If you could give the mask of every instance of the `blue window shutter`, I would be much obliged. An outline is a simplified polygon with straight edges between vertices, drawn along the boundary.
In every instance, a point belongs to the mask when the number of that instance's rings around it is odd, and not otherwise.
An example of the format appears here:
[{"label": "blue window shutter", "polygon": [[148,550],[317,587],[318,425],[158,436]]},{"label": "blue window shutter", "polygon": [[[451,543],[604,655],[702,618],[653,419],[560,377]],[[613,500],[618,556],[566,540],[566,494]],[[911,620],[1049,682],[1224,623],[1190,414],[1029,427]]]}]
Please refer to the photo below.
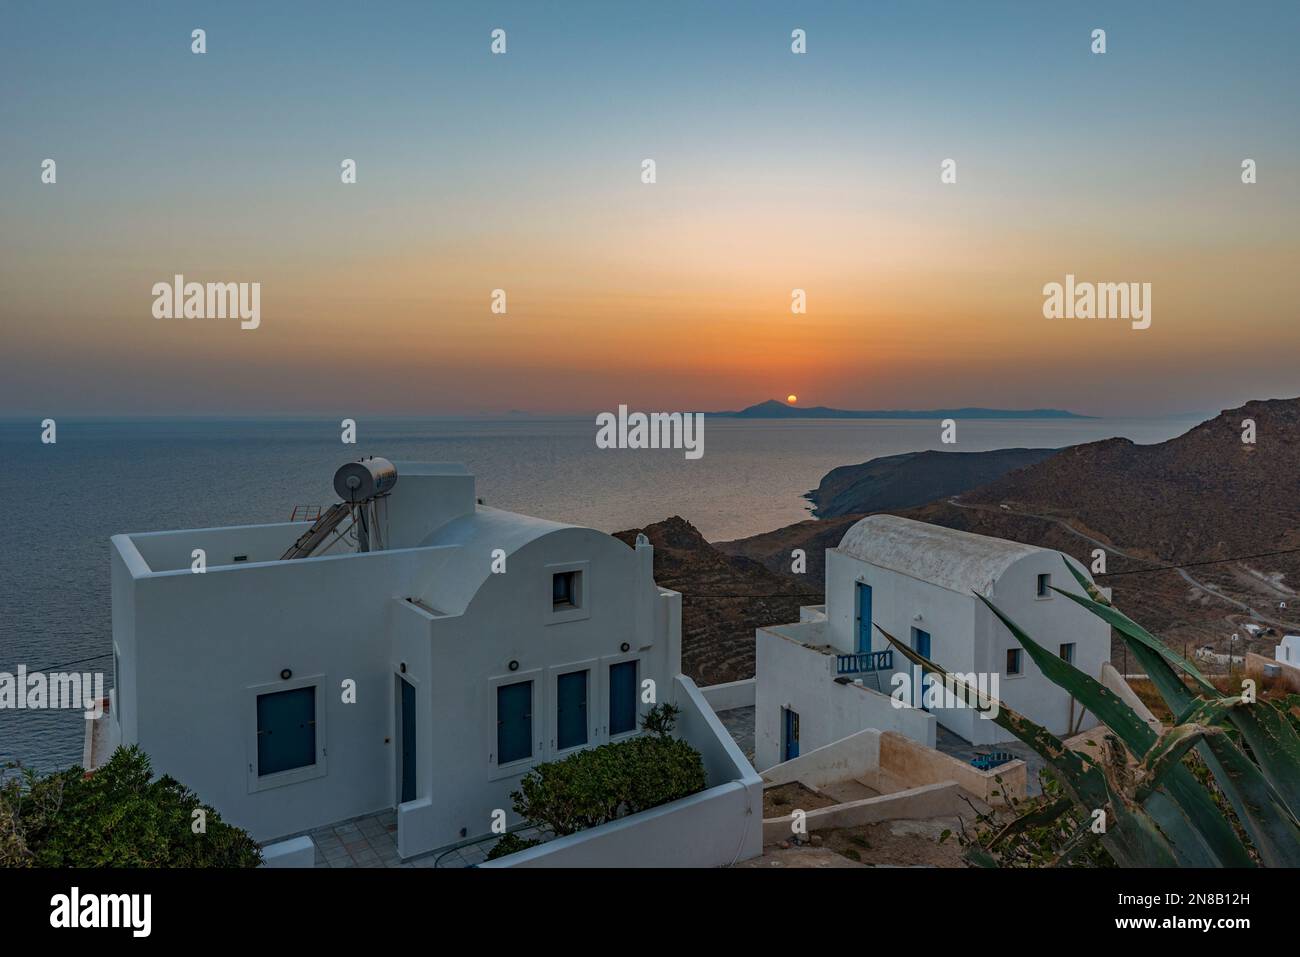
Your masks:
[{"label": "blue window shutter", "polygon": [[588,715],[587,708],[588,686],[588,672],[584,670],[559,675],[557,679],[557,712],[556,747],[560,750],[585,745],[588,740]]},{"label": "blue window shutter", "polygon": [[628,661],[611,665],[609,671],[609,732],[611,736],[635,731],[637,727],[637,661]]},{"label": "blue window shutter", "polygon": [[315,703],[315,687],[306,687],[287,691],[258,695],[257,700],[257,730],[258,774],[262,776],[316,764]]},{"label": "blue window shutter", "polygon": [[526,681],[497,687],[497,764],[504,764],[532,756],[532,681]]}]

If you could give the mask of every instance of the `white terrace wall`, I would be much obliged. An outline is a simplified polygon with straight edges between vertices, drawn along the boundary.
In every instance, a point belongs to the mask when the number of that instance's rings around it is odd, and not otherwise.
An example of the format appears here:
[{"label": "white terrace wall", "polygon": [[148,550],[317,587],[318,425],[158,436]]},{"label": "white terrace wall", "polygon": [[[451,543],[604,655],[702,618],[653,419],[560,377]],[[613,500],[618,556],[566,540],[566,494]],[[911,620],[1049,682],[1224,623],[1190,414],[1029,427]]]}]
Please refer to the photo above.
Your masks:
[{"label": "white terrace wall", "polygon": [[[209,568],[204,575],[182,570],[131,578],[135,547],[118,535],[113,565],[114,643],[125,643],[134,668],[123,668],[123,743],[137,743],[150,755],[156,772],[170,774],[202,795],[232,823],[245,828],[262,841],[393,806],[396,772],[392,745],[385,744],[393,728],[393,676],[389,654],[389,623],[394,601],[412,593],[456,550],[429,548]],[[264,788],[256,779],[255,693],[288,689],[305,684],[316,685],[318,775]],[[342,702],[343,680],[356,681],[356,704]]]},{"label": "white terrace wall", "polygon": [[934,717],[918,709],[896,707],[892,698],[865,686],[835,682],[835,654],[811,648],[786,635],[813,633],[821,626],[816,622],[756,630],[755,764],[761,771],[782,761],[782,708],[793,709],[800,717],[800,752],[805,753],[869,728],[896,731],[932,748],[936,734]]},{"label": "white terrace wall", "polygon": [[699,690],[711,708],[716,713],[755,705],[756,679],[751,678],[704,687]]},{"label": "white terrace wall", "polygon": [[488,868],[521,867],[707,867],[725,866],[760,855],[762,846],[762,781],[750,766],[690,678],[679,676],[676,681],[676,703],[681,709],[677,732],[702,754],[710,788],[677,801],[480,865]]}]

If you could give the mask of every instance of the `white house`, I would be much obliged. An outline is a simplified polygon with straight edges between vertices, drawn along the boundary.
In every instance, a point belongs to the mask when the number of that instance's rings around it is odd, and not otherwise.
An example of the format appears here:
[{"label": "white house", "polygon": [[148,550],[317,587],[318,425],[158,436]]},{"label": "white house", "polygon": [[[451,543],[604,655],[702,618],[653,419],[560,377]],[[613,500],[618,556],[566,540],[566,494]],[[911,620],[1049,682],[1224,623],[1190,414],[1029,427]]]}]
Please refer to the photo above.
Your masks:
[{"label": "white house", "polygon": [[1300,635],[1285,635],[1275,649],[1275,660],[1300,667]]},{"label": "white house", "polygon": [[[970,707],[930,707],[929,713],[894,706],[895,674],[910,676],[911,665],[891,648],[874,623],[951,672],[978,675],[997,682],[997,698],[1060,736],[1091,727],[1098,722],[1067,694],[1043,676],[1005,626],[974,595],[985,595],[1041,645],[1071,661],[1075,667],[1096,678],[1109,655],[1109,626],[1051,588],[1083,593],[1062,562],[1088,572],[1058,552],[878,513],[855,523],[826,555],[826,608],[806,611],[803,623],[757,631],[756,765],[760,770],[868,727],[897,731],[932,746],[934,730],[916,719],[929,717],[976,746],[1016,739]],[[919,707],[924,703],[917,693],[910,700]],[[918,691],[914,681],[907,681],[908,691]]]},{"label": "white house", "polygon": [[474,477],[460,465],[395,464],[374,458],[340,468],[334,485],[346,502],[312,522],[116,535],[111,543],[115,684],[105,741],[140,744],[158,771],[172,774],[261,841],[396,807],[399,853],[406,857],[492,833],[494,810],[505,810],[514,824],[509,795],[529,768],[580,749],[632,736],[651,701],[677,701],[687,739],[704,754],[710,785],[729,786],[726,825],[704,818],[731,861],[738,849],[757,854],[757,837],[738,842],[736,827],[745,827],[744,806],[761,785],[680,667],[680,595],[654,584],[651,547],[644,539],[633,548],[599,531],[547,521],[477,505]]}]

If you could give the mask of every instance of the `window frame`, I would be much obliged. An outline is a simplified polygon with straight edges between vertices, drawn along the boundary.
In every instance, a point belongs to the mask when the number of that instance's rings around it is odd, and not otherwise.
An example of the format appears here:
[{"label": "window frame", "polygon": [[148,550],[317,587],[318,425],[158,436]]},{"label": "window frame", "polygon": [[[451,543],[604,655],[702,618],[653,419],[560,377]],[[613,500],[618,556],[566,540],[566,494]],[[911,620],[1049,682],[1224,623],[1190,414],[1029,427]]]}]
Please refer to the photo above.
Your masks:
[{"label": "window frame", "polygon": [[[643,656],[639,653],[628,653],[602,657],[599,666],[602,670],[600,715],[601,719],[600,731],[603,740],[607,742],[621,741],[635,736],[641,733],[641,721],[645,712],[641,706],[642,682],[646,678],[643,662]],[[610,709],[612,702],[612,684],[610,680],[610,670],[613,666],[630,662],[636,664],[636,678],[634,688],[634,720],[632,730],[615,734],[610,732]]]},{"label": "window frame", "polygon": [[[547,708],[549,749],[547,760],[557,760],[578,751],[592,747],[599,743],[600,727],[592,706],[602,699],[599,686],[599,659],[594,658],[548,667],[547,672],[547,684],[550,699]],[[584,743],[561,749],[559,745],[559,724],[558,717],[559,695],[558,683],[560,676],[584,671],[587,675],[587,738]]]},{"label": "window frame", "polygon": [[[486,702],[486,747],[490,771],[488,779],[492,781],[520,776],[537,764],[546,760],[545,741],[538,738],[539,720],[539,709],[547,706],[544,670],[538,668],[491,677],[488,682],[489,691]],[[528,757],[515,760],[504,764],[500,763],[497,751],[498,691],[498,687],[531,681],[532,687],[531,718],[532,752]]]},{"label": "window frame", "polygon": [[[1077,646],[1077,642],[1066,642],[1060,644],[1059,653],[1060,658],[1073,666]],[[1064,654],[1067,647],[1069,650],[1069,655]]]},{"label": "window frame", "polygon": [[[325,674],[316,674],[248,686],[244,688],[245,738],[245,752],[249,794],[299,783],[325,776],[328,772],[326,715]],[[315,719],[315,763],[266,775],[258,774],[257,721],[257,701],[262,695],[299,690],[308,687],[313,689]]]},{"label": "window frame", "polygon": [[1036,587],[1035,600],[1049,600],[1055,597],[1051,589],[1052,587],[1052,578],[1051,573],[1038,573],[1036,576]]},{"label": "window frame", "polygon": [[[1006,649],[1005,664],[1005,677],[1010,678],[1022,677],[1025,675],[1024,662],[1024,649],[1017,647],[1010,647]],[[1014,654],[1017,666],[1017,670],[1011,671],[1011,664],[1012,656]]]},{"label": "window frame", "polygon": [[[591,615],[590,564],[587,560],[573,562],[551,563],[544,566],[549,587],[545,589],[545,610],[543,620],[545,624],[551,625],[589,619]],[[570,573],[576,573],[574,579],[576,604],[555,604],[553,599],[554,591],[554,575]]]}]

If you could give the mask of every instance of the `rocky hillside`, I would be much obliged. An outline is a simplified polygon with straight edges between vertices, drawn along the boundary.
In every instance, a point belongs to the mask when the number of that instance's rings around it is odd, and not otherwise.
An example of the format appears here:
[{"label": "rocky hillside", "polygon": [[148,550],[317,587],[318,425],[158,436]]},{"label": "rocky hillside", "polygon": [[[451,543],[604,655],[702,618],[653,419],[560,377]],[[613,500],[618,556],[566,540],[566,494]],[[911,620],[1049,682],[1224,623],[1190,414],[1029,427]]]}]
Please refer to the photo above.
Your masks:
[{"label": "rocky hillside", "polygon": [[772,571],[759,562],[743,556],[727,555],[710,545],[690,523],[676,516],[650,526],[616,533],[615,537],[632,545],[638,532],[645,533],[655,548],[654,568],[657,584],[682,592],[683,670],[701,686],[753,677],[754,671],[754,631],[756,627],[798,620],[800,606],[821,602],[821,579],[804,582]]},{"label": "rocky hillside", "polygon": [[[1173,645],[1192,654],[1200,644],[1238,653],[1249,649],[1269,654],[1280,633],[1300,633],[1300,553],[1270,554],[1300,548],[1300,399],[1255,401],[1218,416],[1163,444],[1142,446],[1120,438],[1071,447],[970,489],[915,508],[873,508],[941,525],[1062,550],[1091,565],[1093,548],[1106,546],[1108,575],[1100,580],[1113,588],[1117,604]],[[820,581],[823,549],[833,546],[860,514],[848,514],[824,521],[807,521],[747,539],[717,544],[728,556],[753,558],[775,572],[788,567],[790,550],[802,547],[809,552],[809,581]],[[1245,560],[1161,570],[1162,565],[1207,562],[1258,555]],[[1243,419],[1255,420],[1255,443],[1242,443]],[[1269,631],[1255,639],[1243,626],[1250,621]]]},{"label": "rocky hillside", "polygon": [[969,490],[1002,477],[1013,470],[1037,463],[1055,454],[1059,450],[1018,448],[979,452],[922,451],[877,458],[861,464],[837,467],[826,474],[809,497],[815,504],[814,515],[823,518],[904,508],[921,505]]}]

